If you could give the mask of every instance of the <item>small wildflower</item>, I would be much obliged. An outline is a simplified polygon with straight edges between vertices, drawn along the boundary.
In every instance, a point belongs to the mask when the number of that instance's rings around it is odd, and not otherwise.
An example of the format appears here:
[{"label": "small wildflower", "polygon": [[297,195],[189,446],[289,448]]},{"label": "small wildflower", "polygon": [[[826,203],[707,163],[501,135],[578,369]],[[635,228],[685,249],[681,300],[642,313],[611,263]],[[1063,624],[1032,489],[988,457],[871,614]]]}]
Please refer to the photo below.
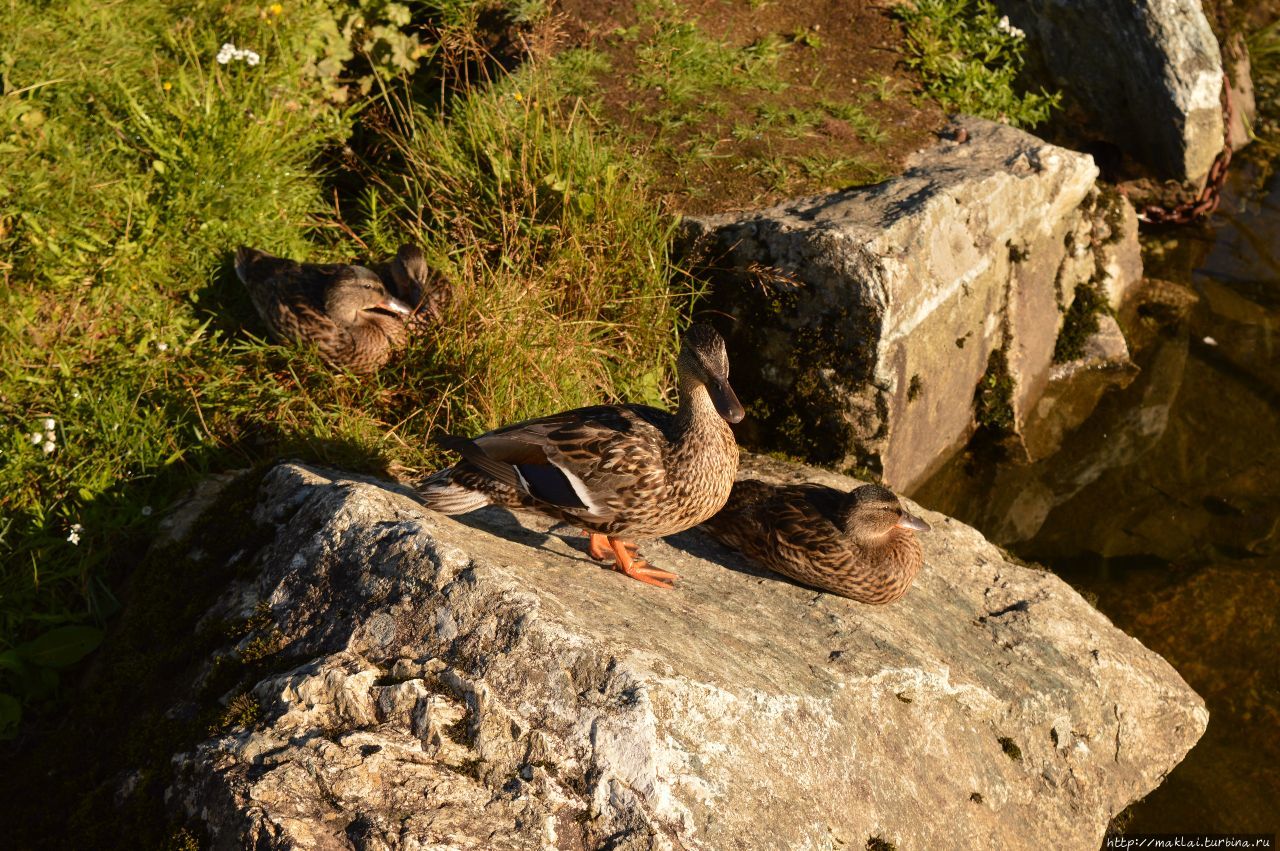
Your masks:
[{"label": "small wildflower", "polygon": [[74,545],[78,545],[81,539],[80,533],[84,530],[81,524],[76,523],[71,526],[66,540]]},{"label": "small wildflower", "polygon": [[269,6],[269,10],[271,14],[275,16],[279,16],[283,14],[284,8],[281,3],[274,3]]},{"label": "small wildflower", "polygon": [[40,445],[43,440],[43,436],[41,432],[37,431],[30,434],[30,438],[33,445]]},{"label": "small wildflower", "polygon": [[46,418],[43,422],[43,426],[46,431],[51,431],[55,429],[57,424],[55,419],[51,418]]},{"label": "small wildflower", "polygon": [[522,103],[524,101],[524,97],[522,93],[517,90],[513,95],[513,99],[518,103]]},{"label": "small wildflower", "polygon": [[56,449],[56,445],[52,440],[48,440],[43,443],[42,448],[43,453],[47,455],[52,454]]},{"label": "small wildflower", "polygon": [[167,92],[172,89],[172,82],[168,81],[164,81],[162,84],[162,89]]},{"label": "small wildflower", "polygon": [[164,352],[168,350],[169,346],[166,342],[157,342],[156,347],[160,352]]},{"label": "small wildflower", "polygon": [[244,61],[250,66],[257,66],[262,59],[254,50],[237,48],[233,43],[227,42],[222,45],[216,57],[218,64],[226,65],[233,61]]},{"label": "small wildflower", "polygon": [[1015,38],[1020,39],[1025,38],[1025,31],[1013,25],[1010,21],[1007,15],[1001,17],[997,25],[998,29]]},{"label": "small wildflower", "polygon": [[150,505],[142,506],[141,512],[142,516],[147,517],[152,515],[153,510]]}]

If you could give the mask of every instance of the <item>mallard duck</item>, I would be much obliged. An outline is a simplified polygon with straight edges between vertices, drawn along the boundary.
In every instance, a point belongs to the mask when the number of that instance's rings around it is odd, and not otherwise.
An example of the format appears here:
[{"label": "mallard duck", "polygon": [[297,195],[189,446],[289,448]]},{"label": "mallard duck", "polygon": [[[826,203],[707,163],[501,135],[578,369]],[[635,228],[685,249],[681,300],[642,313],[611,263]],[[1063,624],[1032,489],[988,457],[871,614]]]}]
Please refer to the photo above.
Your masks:
[{"label": "mallard duck", "polygon": [[637,547],[623,538],[662,537],[693,527],[719,511],[730,494],[737,466],[737,447],[729,423],[739,422],[745,414],[728,381],[729,368],[724,342],[711,326],[695,325],[685,333],[677,363],[679,406],[674,414],[647,406],[630,404],[587,407],[507,426],[471,439],[447,435],[437,439],[440,446],[458,452],[464,460],[426,479],[419,488],[427,507],[448,514],[464,513],[487,505],[532,508],[559,520],[584,527],[589,536],[588,553],[600,562],[613,555],[615,569],[639,581],[668,588],[677,575],[651,567],[638,558]]},{"label": "mallard duck", "polygon": [[278,343],[305,342],[314,345],[328,364],[362,374],[377,370],[407,338],[406,318],[414,312],[406,303],[389,294],[381,278],[369,269],[357,265],[300,263],[243,246],[235,252],[236,273],[248,289],[256,309]]},{"label": "mallard duck", "polygon": [[768,568],[806,584],[864,603],[883,604],[895,601],[906,593],[922,564],[922,550],[913,533],[931,528],[924,520],[905,510],[896,495],[879,485],[864,485],[847,493],[817,484],[778,486],[748,479],[735,483],[726,507],[702,526],[715,538]]},{"label": "mallard duck", "polygon": [[424,253],[418,246],[410,244],[401,245],[389,266],[390,275],[396,287],[398,297],[412,307],[414,312],[409,321],[416,330],[420,330],[430,323],[439,320],[444,307],[448,302],[451,293],[431,272]]}]

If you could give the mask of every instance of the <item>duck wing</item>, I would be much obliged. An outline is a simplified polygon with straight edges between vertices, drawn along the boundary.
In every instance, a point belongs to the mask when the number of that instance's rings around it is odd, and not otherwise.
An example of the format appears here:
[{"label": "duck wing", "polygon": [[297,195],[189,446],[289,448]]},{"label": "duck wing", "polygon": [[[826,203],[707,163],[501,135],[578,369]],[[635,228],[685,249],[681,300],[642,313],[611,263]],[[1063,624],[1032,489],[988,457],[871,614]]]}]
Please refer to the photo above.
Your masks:
[{"label": "duck wing", "polygon": [[586,519],[605,520],[616,514],[636,493],[655,492],[665,486],[665,451],[672,415],[642,406],[596,406],[531,420],[486,433],[473,440],[451,436],[440,438],[440,445],[459,452],[466,460],[486,474],[540,501]]},{"label": "duck wing", "polygon": [[808,582],[814,582],[825,576],[837,574],[848,561],[849,555],[844,537],[836,523],[837,511],[843,493],[820,485],[797,485],[782,488],[762,507],[763,521],[768,524],[771,549],[780,571]]},{"label": "duck wing", "polygon": [[256,249],[242,246],[236,250],[235,265],[237,274],[248,290],[256,310],[278,341],[289,342],[311,337],[317,330],[331,328],[335,325],[324,313],[325,292],[331,277],[320,267],[274,256]]}]

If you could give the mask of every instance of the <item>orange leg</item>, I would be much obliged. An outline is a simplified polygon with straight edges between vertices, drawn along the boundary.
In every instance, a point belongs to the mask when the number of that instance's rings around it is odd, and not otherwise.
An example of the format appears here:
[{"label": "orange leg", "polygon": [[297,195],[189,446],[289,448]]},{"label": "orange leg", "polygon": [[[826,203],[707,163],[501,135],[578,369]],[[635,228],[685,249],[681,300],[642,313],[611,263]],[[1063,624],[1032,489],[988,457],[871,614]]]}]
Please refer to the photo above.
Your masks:
[{"label": "orange leg", "polygon": [[599,533],[588,531],[588,552],[591,557],[598,561],[607,561],[612,552],[608,545],[608,539],[606,535]]},{"label": "orange leg", "polygon": [[609,536],[608,541],[616,557],[614,569],[634,579],[662,588],[673,588],[673,580],[678,579],[676,574],[650,567],[642,560],[637,557],[638,549],[635,545]]}]

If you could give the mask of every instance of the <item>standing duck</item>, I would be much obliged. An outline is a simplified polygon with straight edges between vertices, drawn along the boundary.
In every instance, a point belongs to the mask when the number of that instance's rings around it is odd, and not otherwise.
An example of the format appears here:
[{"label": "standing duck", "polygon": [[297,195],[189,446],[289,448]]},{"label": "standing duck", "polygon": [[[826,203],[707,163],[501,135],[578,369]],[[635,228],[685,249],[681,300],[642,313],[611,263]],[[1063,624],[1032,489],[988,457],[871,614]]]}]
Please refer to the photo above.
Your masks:
[{"label": "standing duck", "polygon": [[703,526],[713,537],[768,568],[806,584],[864,603],[885,605],[904,596],[922,565],[922,550],[913,532],[931,528],[924,520],[906,511],[894,493],[878,485],[865,485],[846,493],[816,484],[777,486],[750,479],[735,483],[726,507]]},{"label": "standing duck", "polygon": [[235,269],[274,339],[282,343],[305,342],[315,346],[326,364],[358,373],[374,372],[388,360],[393,350],[402,346],[407,339],[406,320],[414,311],[406,303],[389,294],[381,278],[369,269],[356,265],[299,263],[244,246],[236,249]]},{"label": "standing duck", "polygon": [[729,423],[739,422],[745,414],[728,381],[729,368],[724,342],[711,326],[694,325],[685,333],[677,363],[679,406],[675,413],[632,404],[587,407],[507,426],[471,439],[445,435],[437,443],[462,455],[462,461],[427,478],[419,488],[427,507],[448,514],[464,513],[487,505],[529,508],[588,530],[590,555],[601,562],[613,553],[615,569],[637,580],[660,587],[670,587],[675,574],[649,566],[638,558],[636,546],[624,539],[668,536],[701,523],[722,508],[732,489],[739,456]]}]

